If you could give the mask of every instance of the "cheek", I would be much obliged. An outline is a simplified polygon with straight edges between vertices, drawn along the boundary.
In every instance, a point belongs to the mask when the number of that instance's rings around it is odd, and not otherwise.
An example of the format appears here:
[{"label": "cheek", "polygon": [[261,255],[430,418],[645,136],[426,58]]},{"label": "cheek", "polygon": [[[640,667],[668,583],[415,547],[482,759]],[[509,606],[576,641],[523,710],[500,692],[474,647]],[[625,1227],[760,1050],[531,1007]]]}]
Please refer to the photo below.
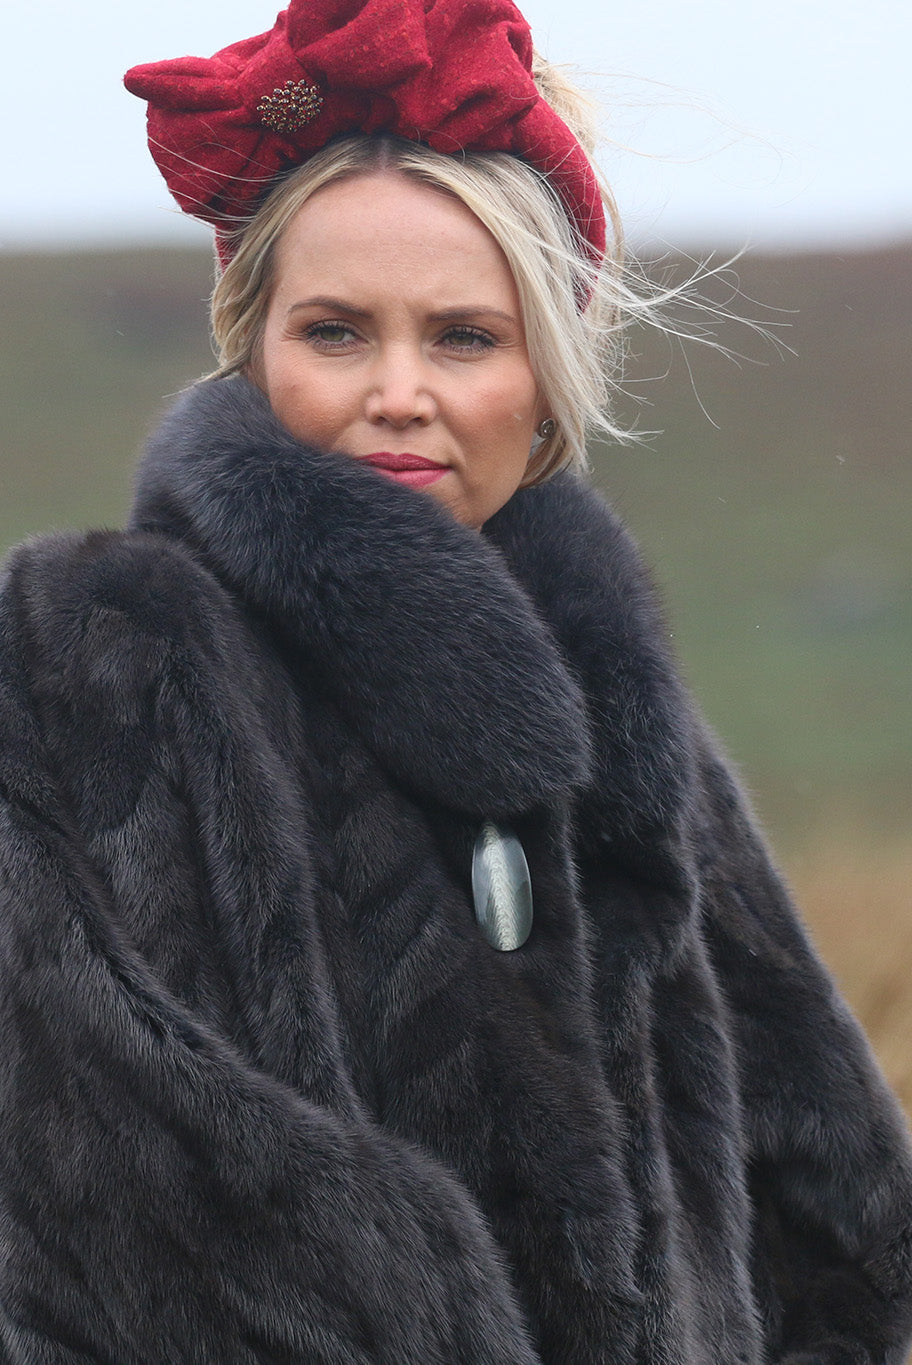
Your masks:
[{"label": "cheek", "polygon": [[526,364],[512,364],[485,376],[483,385],[472,395],[476,412],[485,411],[489,422],[494,422],[501,427],[531,422],[538,398],[538,385]]},{"label": "cheek", "polygon": [[499,510],[520,486],[526,472],[534,435],[539,397],[536,383],[525,368],[519,375],[513,372],[487,387],[484,393],[476,393],[471,412],[472,437],[464,475],[467,503],[455,511],[458,518],[478,527]]},{"label": "cheek", "polygon": [[528,456],[534,431],[538,399],[538,392],[534,381],[521,375],[510,383],[492,387],[485,401],[479,403],[475,414],[484,413],[484,422],[478,422],[479,437],[492,448],[497,447],[505,454]]},{"label": "cheek", "polygon": [[351,399],[344,385],[333,379],[330,373],[317,367],[277,364],[265,371],[265,390],[274,413],[282,424],[295,435],[319,446],[330,448],[343,434],[351,418]]}]

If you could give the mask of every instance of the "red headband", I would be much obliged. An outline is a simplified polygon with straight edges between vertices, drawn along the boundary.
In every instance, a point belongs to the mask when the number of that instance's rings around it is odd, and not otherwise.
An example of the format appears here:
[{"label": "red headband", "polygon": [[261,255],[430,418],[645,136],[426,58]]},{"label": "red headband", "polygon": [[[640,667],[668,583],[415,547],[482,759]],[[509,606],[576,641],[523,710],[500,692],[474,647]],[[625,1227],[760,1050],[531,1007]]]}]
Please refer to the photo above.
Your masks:
[{"label": "red headband", "polygon": [[576,138],[538,92],[531,75],[532,44],[529,26],[510,0],[293,0],[269,32],[231,45],[209,59],[188,57],[136,66],[124,77],[127,90],[148,101],[149,148],[179,206],[186,212],[213,224],[218,231],[250,216],[277,175],[300,164],[336,136],[355,132],[395,134],[447,153],[497,151],[513,153],[544,173],[558,191],[571,219],[595,261],[604,255],[606,236],[604,210],[593,168]]}]

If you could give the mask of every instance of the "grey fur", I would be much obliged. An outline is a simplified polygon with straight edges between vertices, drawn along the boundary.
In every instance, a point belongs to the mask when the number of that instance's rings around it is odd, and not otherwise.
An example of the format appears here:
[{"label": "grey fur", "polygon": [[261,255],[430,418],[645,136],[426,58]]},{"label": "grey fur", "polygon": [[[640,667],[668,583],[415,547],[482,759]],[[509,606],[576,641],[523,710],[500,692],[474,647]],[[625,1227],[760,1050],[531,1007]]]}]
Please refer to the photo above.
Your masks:
[{"label": "grey fur", "polygon": [[[247,383],[211,382],[185,396],[149,446],[130,530],[37,540],[10,558],[0,601],[0,1335],[10,1365],[195,1365],[300,1362],[340,1365],[761,1365],[872,1365],[902,1361],[912,1310],[912,1169],[903,1123],[855,1025],[809,945],[730,774],[677,680],[651,590],[630,540],[601,500],[570,476],[517,495],[480,536],[369,470],[294,443]],[[485,817],[508,821],[523,839],[536,899],[532,938],[516,953],[492,953],[473,922],[471,845]]]}]

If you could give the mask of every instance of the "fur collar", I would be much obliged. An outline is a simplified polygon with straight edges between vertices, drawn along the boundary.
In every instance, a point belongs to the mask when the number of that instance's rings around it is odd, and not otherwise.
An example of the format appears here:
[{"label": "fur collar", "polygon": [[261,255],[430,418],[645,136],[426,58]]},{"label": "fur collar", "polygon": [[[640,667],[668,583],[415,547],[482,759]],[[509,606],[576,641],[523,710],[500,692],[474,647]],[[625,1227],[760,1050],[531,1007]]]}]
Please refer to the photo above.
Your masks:
[{"label": "fur collar", "polygon": [[640,843],[676,825],[691,782],[689,713],[663,645],[664,631],[631,541],[600,498],[572,475],[517,494],[480,534],[457,524],[426,495],[399,487],[346,457],[315,451],[296,442],[275,419],[263,394],[240,377],[203,383],[184,394],[149,444],[139,475],[132,526],[175,534],[191,545],[220,580],[273,623],[330,685],[340,704],[391,773],[417,792],[469,814],[503,817],[576,798],[589,839]]}]

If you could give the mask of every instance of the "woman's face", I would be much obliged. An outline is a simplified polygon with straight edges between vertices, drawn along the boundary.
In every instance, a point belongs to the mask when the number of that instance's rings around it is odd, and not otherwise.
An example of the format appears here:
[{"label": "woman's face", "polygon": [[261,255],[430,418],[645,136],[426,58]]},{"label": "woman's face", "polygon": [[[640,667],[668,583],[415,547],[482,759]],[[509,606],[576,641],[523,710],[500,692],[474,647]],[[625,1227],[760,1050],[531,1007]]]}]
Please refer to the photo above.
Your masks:
[{"label": "woman's face", "polygon": [[274,284],[255,376],[281,423],[301,441],[367,461],[398,482],[424,489],[463,523],[478,528],[510,498],[524,475],[536,426],[545,414],[529,360],[516,287],[503,253],[491,234],[461,201],[394,173],[370,173],[335,183],[317,192],[294,217],[278,243]]}]

